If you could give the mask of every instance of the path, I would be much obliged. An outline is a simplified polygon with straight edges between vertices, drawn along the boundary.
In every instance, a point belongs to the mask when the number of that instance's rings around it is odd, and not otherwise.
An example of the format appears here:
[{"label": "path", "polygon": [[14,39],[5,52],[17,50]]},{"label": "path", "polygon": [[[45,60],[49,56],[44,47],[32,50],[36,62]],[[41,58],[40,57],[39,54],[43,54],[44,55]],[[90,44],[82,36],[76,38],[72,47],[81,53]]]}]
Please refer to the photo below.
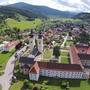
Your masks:
[{"label": "path", "polygon": [[63,48],[68,38],[68,34],[67,33],[66,37],[65,37],[63,42],[61,46]]}]

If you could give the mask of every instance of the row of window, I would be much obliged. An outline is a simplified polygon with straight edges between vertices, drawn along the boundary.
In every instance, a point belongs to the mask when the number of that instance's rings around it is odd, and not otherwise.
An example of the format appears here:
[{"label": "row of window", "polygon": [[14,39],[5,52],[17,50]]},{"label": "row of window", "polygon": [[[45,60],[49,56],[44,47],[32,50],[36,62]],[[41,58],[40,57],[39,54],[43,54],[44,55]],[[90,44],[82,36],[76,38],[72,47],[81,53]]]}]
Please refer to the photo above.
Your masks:
[{"label": "row of window", "polygon": [[52,71],[42,70],[41,73],[41,75],[45,76],[58,77],[63,77],[72,78],[76,77],[77,78],[82,77],[82,73],[80,72],[60,72]]}]

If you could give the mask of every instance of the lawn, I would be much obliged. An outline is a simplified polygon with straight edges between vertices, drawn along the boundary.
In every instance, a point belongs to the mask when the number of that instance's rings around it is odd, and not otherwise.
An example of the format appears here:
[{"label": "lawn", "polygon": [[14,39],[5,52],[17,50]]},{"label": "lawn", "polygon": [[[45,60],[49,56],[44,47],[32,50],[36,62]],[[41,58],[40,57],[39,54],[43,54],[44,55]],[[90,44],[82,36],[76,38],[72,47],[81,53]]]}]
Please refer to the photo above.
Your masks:
[{"label": "lawn", "polygon": [[28,29],[32,28],[30,29],[36,28],[36,27],[41,25],[42,23],[43,22],[39,19],[35,19],[34,21],[30,21],[24,20],[20,21],[20,22],[16,20],[8,18],[6,21],[7,25],[11,28],[16,27],[22,29],[20,30]]},{"label": "lawn", "polygon": [[11,50],[13,51],[7,52],[6,53],[4,52],[1,53],[0,51],[0,69],[1,73],[5,68],[6,64],[7,63],[9,59],[15,51],[15,49]]},{"label": "lawn", "polygon": [[71,40],[67,40],[66,42],[66,46],[68,46],[73,45],[73,41]]},{"label": "lawn", "polygon": [[[61,84],[63,81],[68,82],[69,82],[70,90],[90,90],[90,82],[89,84],[90,80],[89,82],[85,80],[71,80],[59,79],[44,77],[40,77],[38,82],[33,81],[29,81],[29,83],[31,83],[35,86],[36,85],[40,87],[41,86],[42,86],[44,81],[48,81],[46,82],[48,83],[43,86],[48,88],[46,89],[49,90],[65,90],[67,89],[63,89],[61,88]],[[23,85],[25,79],[22,80],[15,83],[11,86],[10,90],[22,90],[20,89],[24,86]],[[44,88],[44,90],[45,90],[45,89]]]},{"label": "lawn", "polygon": [[10,87],[10,90],[21,90],[21,89],[23,85],[23,81],[19,81],[15,83]]},{"label": "lawn", "polygon": [[49,59],[49,61],[52,55],[52,50],[50,49],[44,49],[43,56],[44,59]]},{"label": "lawn", "polygon": [[1,84],[0,86],[0,90],[2,90]]},{"label": "lawn", "polygon": [[[60,81],[59,80],[52,78],[54,79],[45,77],[40,77],[38,82],[33,81],[29,81],[29,83],[33,83],[33,85],[36,85],[40,87],[43,83],[44,81],[48,81],[48,84],[43,86],[45,86],[49,89],[46,90],[52,90],[53,87],[53,90],[61,90],[60,85],[59,87],[60,83],[59,84]],[[22,81],[19,81],[13,84],[10,88],[10,90],[21,90],[21,89],[23,86],[24,80],[20,80]]]},{"label": "lawn", "polygon": [[69,64],[69,57],[68,52],[61,51],[61,56],[60,54],[61,58],[61,63],[68,64]]}]

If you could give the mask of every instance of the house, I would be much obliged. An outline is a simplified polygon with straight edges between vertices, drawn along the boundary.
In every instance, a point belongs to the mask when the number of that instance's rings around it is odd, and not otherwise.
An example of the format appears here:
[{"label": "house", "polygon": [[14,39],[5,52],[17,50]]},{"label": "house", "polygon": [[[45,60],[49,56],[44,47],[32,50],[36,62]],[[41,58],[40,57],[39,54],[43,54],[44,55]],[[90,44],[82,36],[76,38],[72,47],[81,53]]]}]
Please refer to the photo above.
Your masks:
[{"label": "house", "polygon": [[19,42],[20,41],[13,41],[6,43],[4,46],[2,51],[9,51],[13,49]]},{"label": "house", "polygon": [[0,51],[2,51],[4,46],[4,44],[0,44]]},{"label": "house", "polygon": [[37,62],[35,62],[35,63],[31,68],[29,72],[29,76],[30,80],[33,80],[38,81],[40,73],[40,69]]}]

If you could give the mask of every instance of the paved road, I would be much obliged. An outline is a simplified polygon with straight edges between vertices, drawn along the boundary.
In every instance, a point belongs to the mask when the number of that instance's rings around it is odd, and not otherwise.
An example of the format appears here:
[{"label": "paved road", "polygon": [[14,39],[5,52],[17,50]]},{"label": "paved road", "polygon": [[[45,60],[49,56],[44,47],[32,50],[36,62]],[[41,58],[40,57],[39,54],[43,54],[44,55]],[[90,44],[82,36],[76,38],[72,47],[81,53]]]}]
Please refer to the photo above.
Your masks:
[{"label": "paved road", "polygon": [[64,47],[65,43],[66,42],[68,38],[68,33],[64,39],[63,43],[62,43],[61,47]]},{"label": "paved road", "polygon": [[[4,73],[0,78],[0,83],[2,87],[2,90],[9,90],[12,80],[13,73],[16,59],[15,59],[14,55],[16,54],[13,54],[9,60],[6,66]],[[20,50],[16,52],[20,52],[19,53],[26,50],[26,46],[24,47]]]}]

